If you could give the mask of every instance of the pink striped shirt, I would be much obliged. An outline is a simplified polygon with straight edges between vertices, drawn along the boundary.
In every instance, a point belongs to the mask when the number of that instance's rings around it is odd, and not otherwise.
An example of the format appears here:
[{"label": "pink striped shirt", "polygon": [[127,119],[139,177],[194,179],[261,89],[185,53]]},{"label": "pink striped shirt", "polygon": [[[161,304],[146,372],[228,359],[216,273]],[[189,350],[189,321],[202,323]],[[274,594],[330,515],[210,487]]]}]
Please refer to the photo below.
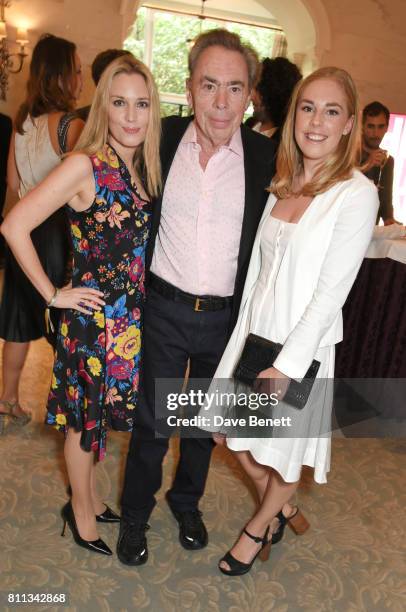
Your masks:
[{"label": "pink striped shirt", "polygon": [[151,269],[153,273],[182,290],[195,295],[233,296],[244,208],[245,190],[244,155],[240,128],[233,136],[229,144],[221,147],[209,160],[204,171],[199,162],[200,146],[197,142],[195,125],[193,121],[188,127],[177,149],[164,189],[160,226],[156,240]]}]

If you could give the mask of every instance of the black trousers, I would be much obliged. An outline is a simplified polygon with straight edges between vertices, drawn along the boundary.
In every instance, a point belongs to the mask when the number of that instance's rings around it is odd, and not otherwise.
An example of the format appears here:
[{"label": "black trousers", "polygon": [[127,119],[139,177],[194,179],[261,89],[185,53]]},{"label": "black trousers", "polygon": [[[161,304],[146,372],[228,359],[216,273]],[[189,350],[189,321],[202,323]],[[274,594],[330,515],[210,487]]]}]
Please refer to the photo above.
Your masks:
[{"label": "black trousers", "polygon": [[[122,505],[122,517],[130,521],[147,521],[156,503],[155,494],[162,485],[162,463],[168,448],[169,438],[155,436],[155,378],[174,378],[183,380],[189,358],[190,360],[190,378],[211,378],[214,374],[227,342],[227,333],[231,312],[230,307],[214,312],[197,312],[189,305],[164,298],[152,289],[149,289],[145,308],[143,342],[144,350],[140,393],[127,460]],[[185,438],[180,439],[180,457],[172,487],[168,492],[168,499],[172,508],[181,511],[196,510],[205,487],[211,454],[214,444],[211,438]],[[164,413],[161,406],[159,412]]]}]

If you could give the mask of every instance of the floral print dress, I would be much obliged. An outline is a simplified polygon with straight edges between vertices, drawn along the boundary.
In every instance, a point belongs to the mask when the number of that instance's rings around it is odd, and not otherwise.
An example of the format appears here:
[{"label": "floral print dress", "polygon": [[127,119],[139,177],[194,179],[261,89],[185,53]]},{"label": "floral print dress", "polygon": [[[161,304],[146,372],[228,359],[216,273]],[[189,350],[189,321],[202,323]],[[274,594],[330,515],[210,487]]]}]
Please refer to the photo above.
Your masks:
[{"label": "floral print dress", "polygon": [[137,402],[141,353],[142,316],[144,297],[144,273],[145,251],[150,229],[151,215],[151,204],[140,196],[133,185],[127,167],[110,145],[105,145],[102,151],[91,157],[95,181],[95,201],[85,212],[77,212],[67,206],[73,245],[73,286],[85,286],[103,291],[106,304],[101,311],[95,311],[93,315],[87,315],[72,309],[62,311],[58,334],[54,368],[48,403],[47,423],[66,433],[69,426],[81,432],[81,447],[87,451],[95,451],[100,460],[105,456],[107,427],[130,432]]}]

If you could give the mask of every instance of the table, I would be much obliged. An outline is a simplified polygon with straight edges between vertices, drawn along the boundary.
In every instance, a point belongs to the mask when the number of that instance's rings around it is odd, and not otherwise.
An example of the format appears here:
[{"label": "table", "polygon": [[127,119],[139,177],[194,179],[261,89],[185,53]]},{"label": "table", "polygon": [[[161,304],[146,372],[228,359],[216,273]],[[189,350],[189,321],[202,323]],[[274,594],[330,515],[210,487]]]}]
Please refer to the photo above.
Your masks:
[{"label": "table", "polygon": [[406,228],[395,224],[390,226],[379,226],[375,227],[373,236],[365,257],[369,259],[380,259],[387,258],[406,264]]},{"label": "table", "polygon": [[337,345],[335,372],[335,379],[346,379],[338,384],[339,395],[344,390],[347,400],[347,412],[352,413],[355,419],[378,414],[387,418],[403,418],[406,412],[406,239],[384,239],[378,234],[373,238],[356,280],[343,308],[344,334],[344,341]]}]

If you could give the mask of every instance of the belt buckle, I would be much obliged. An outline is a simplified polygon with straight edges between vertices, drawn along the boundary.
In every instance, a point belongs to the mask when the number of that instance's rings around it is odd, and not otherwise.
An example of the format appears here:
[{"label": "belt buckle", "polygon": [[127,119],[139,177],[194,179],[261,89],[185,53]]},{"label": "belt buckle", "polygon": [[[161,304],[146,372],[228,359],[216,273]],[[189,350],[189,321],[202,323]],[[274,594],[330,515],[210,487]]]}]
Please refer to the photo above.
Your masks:
[{"label": "belt buckle", "polygon": [[194,311],[198,312],[202,312],[202,309],[200,309],[200,305],[201,299],[197,297],[195,301],[194,307]]}]

